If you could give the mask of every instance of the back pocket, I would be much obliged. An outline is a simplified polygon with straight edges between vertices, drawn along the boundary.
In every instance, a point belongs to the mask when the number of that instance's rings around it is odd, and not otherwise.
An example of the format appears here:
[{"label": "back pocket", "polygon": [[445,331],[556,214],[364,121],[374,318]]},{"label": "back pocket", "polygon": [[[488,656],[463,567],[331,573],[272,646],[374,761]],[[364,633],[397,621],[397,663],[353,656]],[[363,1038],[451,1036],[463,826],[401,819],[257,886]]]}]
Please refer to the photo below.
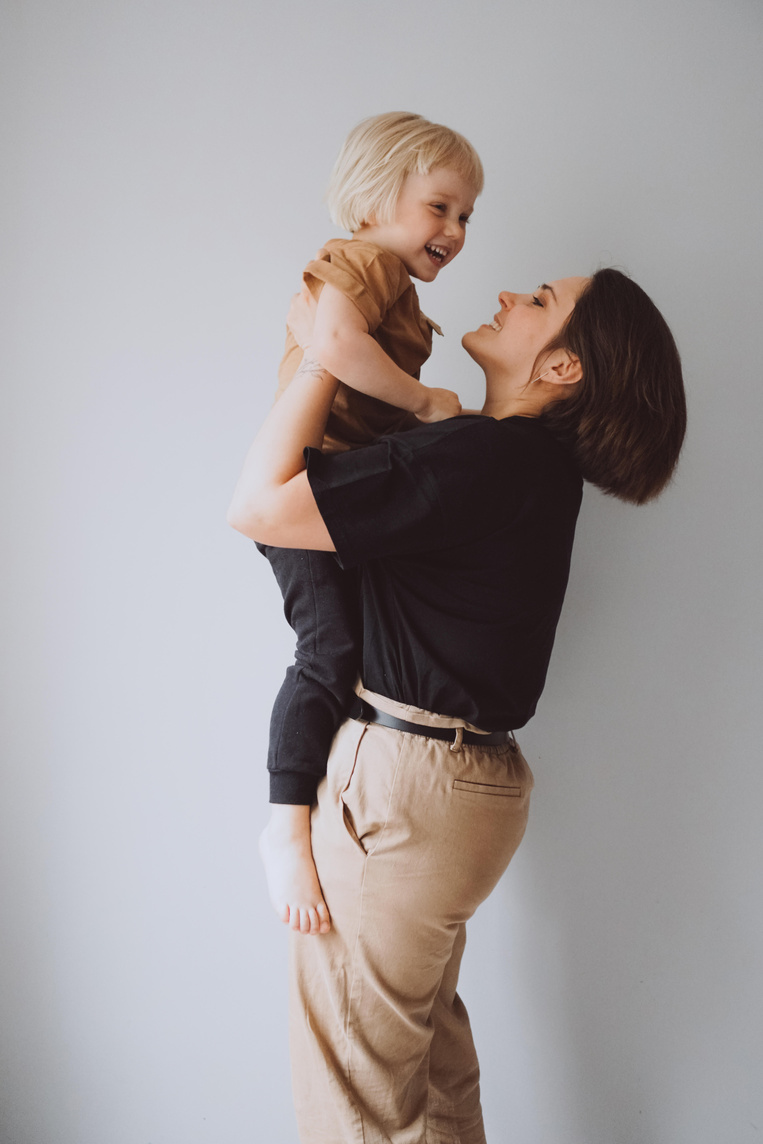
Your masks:
[{"label": "back pocket", "polygon": [[508,785],[486,784],[478,783],[455,779],[453,782],[453,789],[472,793],[492,796],[497,797],[511,797],[516,798],[521,797],[521,787],[518,785]]}]

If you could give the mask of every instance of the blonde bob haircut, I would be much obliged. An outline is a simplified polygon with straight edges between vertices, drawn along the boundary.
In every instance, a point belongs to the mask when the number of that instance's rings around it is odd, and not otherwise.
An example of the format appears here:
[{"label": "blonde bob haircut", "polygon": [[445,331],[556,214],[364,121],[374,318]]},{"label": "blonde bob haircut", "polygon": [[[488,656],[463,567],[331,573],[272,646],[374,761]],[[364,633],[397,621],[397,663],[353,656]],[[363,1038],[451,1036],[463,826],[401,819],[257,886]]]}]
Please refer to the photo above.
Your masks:
[{"label": "blonde bob haircut", "polygon": [[326,197],[331,217],[336,225],[353,233],[372,219],[381,223],[391,222],[404,180],[410,173],[427,174],[439,167],[452,168],[473,185],[476,195],[482,192],[484,181],[483,167],[475,150],[465,137],[446,127],[429,121],[420,115],[404,112],[391,112],[365,119],[349,133],[340,152],[331,176]]}]

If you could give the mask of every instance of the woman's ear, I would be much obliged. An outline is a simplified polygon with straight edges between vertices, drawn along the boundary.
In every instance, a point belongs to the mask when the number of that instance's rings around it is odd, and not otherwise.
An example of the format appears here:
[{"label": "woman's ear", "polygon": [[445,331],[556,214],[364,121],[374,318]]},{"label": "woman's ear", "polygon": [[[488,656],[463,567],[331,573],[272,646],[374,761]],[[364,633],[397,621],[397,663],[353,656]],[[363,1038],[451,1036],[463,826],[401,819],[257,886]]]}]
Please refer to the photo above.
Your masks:
[{"label": "woman's ear", "polygon": [[544,380],[550,383],[562,386],[575,384],[582,379],[582,367],[578,356],[565,350],[560,352],[557,362],[544,370]]}]

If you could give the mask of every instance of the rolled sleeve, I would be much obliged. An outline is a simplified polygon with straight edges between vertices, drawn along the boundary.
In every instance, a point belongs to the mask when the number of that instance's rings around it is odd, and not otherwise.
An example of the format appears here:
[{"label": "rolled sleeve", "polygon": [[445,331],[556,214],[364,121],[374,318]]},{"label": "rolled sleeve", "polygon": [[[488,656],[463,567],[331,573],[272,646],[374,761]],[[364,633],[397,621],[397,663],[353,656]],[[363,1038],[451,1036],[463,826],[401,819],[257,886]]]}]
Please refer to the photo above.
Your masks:
[{"label": "rolled sleeve", "polygon": [[328,283],[337,289],[358,308],[368,325],[370,334],[376,332],[388,312],[410,285],[410,278],[400,260],[372,244],[350,241],[344,243],[340,249],[321,250],[319,258],[309,263],[303,274],[303,279],[313,295],[317,296],[322,285]]},{"label": "rolled sleeve", "polygon": [[323,454],[315,449],[306,449],[307,476],[319,510],[333,541],[340,564],[347,568],[378,558],[409,555],[447,548],[489,527],[490,500],[480,467],[461,458],[474,456],[472,450],[453,449],[452,434],[478,437],[478,450],[489,448],[486,438],[484,418],[458,418],[387,437],[368,447],[342,454]]},{"label": "rolled sleeve", "polygon": [[435,541],[441,522],[437,493],[430,474],[412,457],[396,449],[394,438],[385,438],[377,444],[348,454],[326,455],[316,450],[308,450],[307,467],[308,478],[319,509],[334,544],[340,564],[346,568],[381,557],[421,551],[437,546]]}]

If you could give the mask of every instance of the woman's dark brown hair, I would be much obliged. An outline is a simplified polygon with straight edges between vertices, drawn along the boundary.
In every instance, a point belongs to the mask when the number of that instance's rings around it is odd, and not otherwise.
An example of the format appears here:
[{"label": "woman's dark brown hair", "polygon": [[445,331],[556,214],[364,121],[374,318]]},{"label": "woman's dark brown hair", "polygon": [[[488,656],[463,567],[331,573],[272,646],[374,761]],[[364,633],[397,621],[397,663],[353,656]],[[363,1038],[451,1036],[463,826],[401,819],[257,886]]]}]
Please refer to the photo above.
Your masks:
[{"label": "woman's dark brown hair", "polygon": [[578,300],[565,326],[546,350],[566,349],[579,357],[583,374],[572,395],[546,408],[540,417],[552,433],[570,445],[583,477],[607,493],[639,505],[657,496],[669,481],[676,466],[686,428],[686,406],[680,359],[671,331],[654,303],[636,283],[619,271],[607,268],[596,272]]}]

